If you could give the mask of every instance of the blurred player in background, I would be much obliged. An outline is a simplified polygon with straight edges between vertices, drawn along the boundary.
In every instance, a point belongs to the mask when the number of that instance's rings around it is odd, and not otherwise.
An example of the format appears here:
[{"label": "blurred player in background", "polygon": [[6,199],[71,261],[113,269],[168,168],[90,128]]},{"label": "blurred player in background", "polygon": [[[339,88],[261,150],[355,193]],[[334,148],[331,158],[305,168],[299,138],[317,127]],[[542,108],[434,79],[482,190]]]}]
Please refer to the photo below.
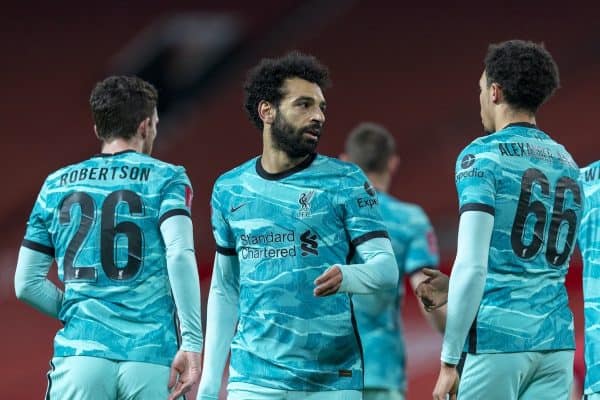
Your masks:
[{"label": "blurred player in background", "polygon": [[[376,192],[358,166],[315,153],[324,126],[326,105],[323,90],[329,83],[328,70],[313,57],[293,52],[281,58],[263,60],[250,71],[245,87],[247,111],[253,124],[262,132],[263,154],[222,175],[215,183],[212,198],[212,222],[217,248],[208,305],[205,360],[198,399],[217,399],[224,366],[230,349],[229,399],[270,399],[353,400],[362,398],[363,377],[360,341],[354,323],[350,293],[373,293],[397,288],[398,271],[388,235],[380,216]],[[360,257],[360,263],[352,265],[353,253]]]},{"label": "blurred player in background", "polygon": [[[352,299],[363,349],[365,366],[365,390],[362,397],[366,400],[404,400],[406,391],[405,354],[400,308],[403,300],[404,291],[403,278],[407,275],[414,290],[427,276],[421,271],[425,268],[438,268],[439,256],[435,234],[427,216],[419,206],[400,201],[387,194],[393,176],[400,162],[395,150],[395,142],[392,136],[383,126],[372,123],[362,123],[353,129],[346,141],[345,152],[340,158],[356,163],[363,170],[378,193],[378,199],[381,213],[389,234],[399,270],[399,285],[397,290],[391,290],[373,295],[354,295]],[[422,310],[426,318],[439,332],[443,332],[445,321],[445,306],[428,313]]]},{"label": "blurred player in background", "polygon": [[584,400],[600,400],[600,284],[600,161],[597,161],[581,170],[580,179],[585,196],[584,214],[582,218],[579,232],[578,241],[583,260],[583,283],[585,330],[585,360],[586,370],[584,386]]},{"label": "blurred player in background", "polygon": [[550,54],[541,46],[530,42],[515,40],[489,46],[485,62],[485,69],[480,79],[480,101],[483,126],[489,135],[476,139],[462,151],[457,160],[455,179],[459,198],[460,214],[457,253],[449,285],[447,317],[439,376],[433,394],[434,400],[445,400],[448,393],[454,399],[458,382],[456,367],[464,345],[467,354],[458,395],[460,399],[512,400],[568,399],[573,376],[573,355],[574,345],[573,320],[564,283],[581,218],[583,195],[578,179],[579,170],[569,153],[536,126],[535,113],[559,85],[558,69]]},{"label": "blurred player in background", "polygon": [[[192,193],[191,185],[183,167],[174,166],[150,157],[158,123],[156,89],[148,83],[135,77],[112,76],[97,84],[92,92],[90,100],[96,135],[102,142],[102,153],[82,162],[62,168],[47,177],[32,211],[19,255],[15,279],[17,297],[44,313],[61,321],[65,325],[55,336],[54,353],[48,378],[47,399],[173,399],[188,391],[199,378],[202,341],[199,282],[194,252],[192,224],[190,212]],[[64,293],[46,278],[54,257],[57,261],[59,278],[66,284]],[[180,324],[182,343],[178,346],[177,316]]]}]

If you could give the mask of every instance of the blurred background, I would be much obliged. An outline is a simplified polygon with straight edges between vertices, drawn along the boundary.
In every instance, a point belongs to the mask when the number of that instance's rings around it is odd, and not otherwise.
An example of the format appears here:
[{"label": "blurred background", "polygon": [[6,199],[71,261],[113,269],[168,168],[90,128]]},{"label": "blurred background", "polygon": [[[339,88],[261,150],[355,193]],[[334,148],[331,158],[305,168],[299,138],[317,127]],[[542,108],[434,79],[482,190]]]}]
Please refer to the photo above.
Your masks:
[{"label": "blurred background", "polygon": [[[600,8],[596,2],[569,4],[546,1],[510,2],[406,2],[378,0],[267,0],[259,3],[240,0],[205,1],[201,0],[80,2],[68,0],[52,2],[27,0],[3,6],[0,16],[0,67],[3,194],[0,198],[0,352],[5,360],[0,367],[0,397],[16,399],[42,398],[46,388],[45,375],[52,352],[52,339],[60,324],[15,301],[13,279],[17,253],[34,199],[46,175],[59,167],[85,159],[100,149],[93,132],[88,100],[93,84],[110,74],[136,74],[155,84],[160,90],[160,126],[154,156],[186,167],[195,189],[193,215],[203,295],[207,295],[214,249],[209,220],[209,199],[213,181],[221,173],[261,152],[261,139],[258,131],[249,124],[242,107],[242,86],[246,71],[265,56],[277,56],[295,48],[315,55],[330,68],[334,84],[325,94],[328,104],[326,128],[319,149],[322,154],[337,156],[350,129],[362,120],[383,123],[395,135],[402,164],[390,190],[396,197],[422,205],[438,233],[444,270],[448,271],[453,259],[458,218],[453,175],[455,159],[462,148],[482,132],[479,114],[478,84],[488,43],[517,38],[543,42],[559,64],[562,87],[538,114],[538,125],[567,147],[581,167],[599,158],[597,125],[600,85]],[[417,312],[414,296],[408,293],[405,309],[408,349],[409,399],[429,399],[437,373],[441,337],[431,330]],[[582,334],[581,265],[578,254],[572,262],[568,283],[579,338]]]}]

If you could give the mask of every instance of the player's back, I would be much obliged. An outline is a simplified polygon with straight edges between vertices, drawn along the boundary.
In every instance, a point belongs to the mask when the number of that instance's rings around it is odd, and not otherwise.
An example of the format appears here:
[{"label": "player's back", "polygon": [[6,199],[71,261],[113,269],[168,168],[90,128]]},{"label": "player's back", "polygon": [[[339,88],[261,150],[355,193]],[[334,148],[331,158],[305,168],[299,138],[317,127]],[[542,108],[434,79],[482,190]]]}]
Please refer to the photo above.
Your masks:
[{"label": "player's back", "polygon": [[167,275],[164,244],[160,232],[160,221],[170,215],[187,212],[178,206],[191,189],[183,168],[164,163],[144,154],[127,151],[110,155],[98,155],[80,163],[65,167],[48,176],[32,213],[25,240],[25,244],[46,246],[54,251],[60,279],[65,282],[65,294],[59,317],[65,325],[57,334],[55,341],[55,356],[86,355],[119,360],[140,361],[169,365],[177,349],[177,339],[174,316],[174,307]]},{"label": "player's back", "polygon": [[600,392],[600,360],[596,344],[600,339],[600,332],[596,328],[600,322],[600,316],[598,311],[600,307],[600,174],[600,161],[597,161],[581,169],[580,180],[585,196],[584,214],[581,223],[578,236],[578,240],[584,264],[583,273],[584,308],[585,320],[585,357],[586,365],[585,394]]},{"label": "player's back", "polygon": [[379,192],[378,197],[381,215],[389,235],[399,271],[399,285],[397,289],[388,290],[372,295],[353,295],[352,300],[361,341],[364,350],[365,374],[365,388],[405,389],[405,348],[403,339],[400,309],[404,294],[403,280],[405,276],[413,274],[426,266],[437,266],[439,261],[435,236],[431,225],[424,211],[417,205],[401,201],[385,193]]},{"label": "player's back", "polygon": [[484,295],[467,343],[469,352],[484,353],[568,349],[574,348],[573,323],[564,282],[580,221],[583,200],[580,187],[577,181],[579,171],[571,156],[563,147],[532,124],[512,124],[497,132],[475,140],[459,156],[456,167],[456,180],[461,212],[472,210],[489,212],[495,216],[488,261],[488,270]]}]

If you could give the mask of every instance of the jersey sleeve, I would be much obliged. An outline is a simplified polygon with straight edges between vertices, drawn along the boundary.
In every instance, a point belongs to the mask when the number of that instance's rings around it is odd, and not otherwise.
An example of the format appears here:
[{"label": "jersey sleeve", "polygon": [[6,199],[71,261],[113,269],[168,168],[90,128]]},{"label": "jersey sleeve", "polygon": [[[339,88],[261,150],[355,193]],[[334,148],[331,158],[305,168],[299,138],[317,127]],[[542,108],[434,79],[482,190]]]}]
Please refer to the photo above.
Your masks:
[{"label": "jersey sleeve", "polygon": [[159,221],[161,223],[170,217],[177,215],[185,215],[191,218],[191,209],[193,194],[192,185],[183,167],[177,167],[177,171],[173,177],[168,182],[162,190],[162,196],[159,214]]},{"label": "jersey sleeve", "polygon": [[414,234],[408,246],[406,254],[405,269],[407,274],[412,274],[425,267],[438,267],[439,263],[439,255],[437,243],[437,238],[433,228],[427,216],[423,210],[419,208],[414,211],[414,218],[412,222],[413,230]]},{"label": "jersey sleeve", "polygon": [[484,145],[472,143],[462,151],[457,160],[455,171],[455,181],[458,194],[460,215],[466,211],[482,211],[494,215],[495,213],[496,175],[499,168],[496,154]]},{"label": "jersey sleeve", "polygon": [[224,193],[220,189],[218,180],[215,184],[211,198],[211,217],[212,229],[217,252],[224,255],[236,255],[235,241],[229,224],[226,218],[226,206],[224,197]]},{"label": "jersey sleeve", "polygon": [[36,200],[28,221],[25,235],[22,246],[48,255],[54,258],[55,252],[53,241],[49,229],[51,224],[53,208],[47,202],[47,182],[45,182],[40,191]]},{"label": "jersey sleeve", "polygon": [[337,200],[340,206],[341,214],[346,231],[353,246],[357,246],[366,241],[375,238],[389,238],[388,232],[383,222],[380,214],[378,197],[376,191],[362,171],[356,166],[342,182],[341,186],[338,192]]}]

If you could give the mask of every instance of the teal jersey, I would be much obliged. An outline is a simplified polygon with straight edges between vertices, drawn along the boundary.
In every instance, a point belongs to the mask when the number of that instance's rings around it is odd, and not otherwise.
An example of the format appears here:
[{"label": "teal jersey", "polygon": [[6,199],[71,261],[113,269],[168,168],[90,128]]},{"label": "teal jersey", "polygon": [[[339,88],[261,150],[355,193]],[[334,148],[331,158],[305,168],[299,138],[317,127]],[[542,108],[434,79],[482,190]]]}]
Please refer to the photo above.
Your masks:
[{"label": "teal jersey", "polygon": [[352,299],[359,331],[364,351],[365,379],[365,388],[392,389],[406,390],[405,361],[405,351],[400,310],[404,294],[403,276],[409,276],[425,267],[438,267],[439,259],[435,234],[427,216],[418,205],[402,202],[385,193],[379,193],[380,210],[389,234],[399,270],[399,281],[398,290],[390,290],[374,295],[353,295]]},{"label": "teal jersey", "polygon": [[472,210],[487,212],[495,216],[489,252],[488,268],[483,297],[475,320],[468,336],[467,348],[470,353],[486,353],[574,349],[573,317],[568,305],[567,293],[564,283],[581,218],[583,199],[578,179],[579,171],[570,154],[562,146],[531,124],[521,123],[510,125],[495,133],[476,139],[462,151],[457,160],[455,178],[461,213]]},{"label": "teal jersey", "polygon": [[57,332],[54,343],[54,356],[93,356],[116,360],[136,361],[170,365],[178,347],[174,302],[171,293],[166,265],[165,248],[160,231],[161,222],[173,215],[190,215],[191,185],[184,168],[164,163],[149,156],[131,151],[110,155],[99,155],[82,162],[62,168],[48,176],[39,194],[28,223],[23,246],[54,256],[58,267],[58,276],[65,285],[64,300],[58,316],[65,326]]},{"label": "teal jersey", "polygon": [[363,388],[363,364],[359,339],[355,326],[350,296],[344,292],[322,298],[313,296],[314,280],[333,264],[346,264],[353,256],[355,247],[373,238],[388,236],[380,216],[376,192],[358,167],[332,158],[313,154],[295,168],[279,174],[269,174],[261,167],[260,158],[255,158],[224,174],[215,183],[212,198],[212,224],[218,252],[237,257],[239,261],[239,323],[231,347],[230,382],[240,382],[278,389],[297,391],[357,390]]},{"label": "teal jersey", "polygon": [[583,260],[583,283],[585,330],[585,361],[586,367],[585,394],[600,393],[600,269],[600,161],[596,161],[590,165],[581,169],[580,179],[585,197],[584,213],[579,230],[578,241]]}]

